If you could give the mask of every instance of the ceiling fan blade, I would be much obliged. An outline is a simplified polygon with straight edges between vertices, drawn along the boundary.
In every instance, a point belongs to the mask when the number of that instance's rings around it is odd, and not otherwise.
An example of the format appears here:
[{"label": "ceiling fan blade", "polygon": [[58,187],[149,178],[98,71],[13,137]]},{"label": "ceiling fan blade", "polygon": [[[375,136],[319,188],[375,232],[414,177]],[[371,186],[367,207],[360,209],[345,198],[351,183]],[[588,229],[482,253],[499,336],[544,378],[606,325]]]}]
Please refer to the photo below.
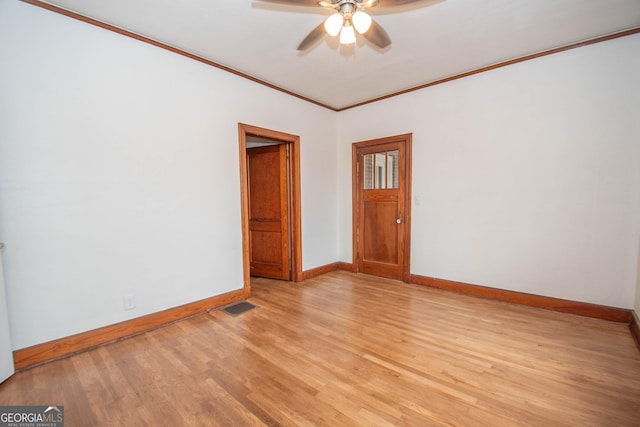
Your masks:
[{"label": "ceiling fan blade", "polygon": [[391,45],[391,40],[389,36],[385,30],[373,19],[371,26],[368,31],[363,34],[363,36],[377,46],[381,48],[385,48]]},{"label": "ceiling fan blade", "polygon": [[318,6],[318,0],[260,0],[260,1],[268,3],[273,3],[289,5],[296,6],[314,6],[312,7]]},{"label": "ceiling fan blade", "polygon": [[310,47],[323,37],[326,33],[324,27],[324,22],[323,22],[310,32],[297,48],[298,51],[302,51],[307,49]]}]

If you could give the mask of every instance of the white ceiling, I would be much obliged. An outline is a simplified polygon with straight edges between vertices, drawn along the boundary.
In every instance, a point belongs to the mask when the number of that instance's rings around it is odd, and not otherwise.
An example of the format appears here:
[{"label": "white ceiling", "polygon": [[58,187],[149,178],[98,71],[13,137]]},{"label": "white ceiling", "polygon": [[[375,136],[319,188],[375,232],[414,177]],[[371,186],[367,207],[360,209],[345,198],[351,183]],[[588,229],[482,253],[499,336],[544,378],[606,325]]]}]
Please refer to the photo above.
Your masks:
[{"label": "white ceiling", "polygon": [[320,7],[299,7],[243,0],[51,0],[49,3],[156,40],[220,64],[333,108],[337,109],[508,60],[609,34],[640,27],[640,0],[427,0],[411,6],[369,10],[376,21],[385,28],[394,43],[386,49],[380,50],[360,36],[355,46],[341,46],[330,35],[303,54],[295,50],[301,40],[329,14]]}]

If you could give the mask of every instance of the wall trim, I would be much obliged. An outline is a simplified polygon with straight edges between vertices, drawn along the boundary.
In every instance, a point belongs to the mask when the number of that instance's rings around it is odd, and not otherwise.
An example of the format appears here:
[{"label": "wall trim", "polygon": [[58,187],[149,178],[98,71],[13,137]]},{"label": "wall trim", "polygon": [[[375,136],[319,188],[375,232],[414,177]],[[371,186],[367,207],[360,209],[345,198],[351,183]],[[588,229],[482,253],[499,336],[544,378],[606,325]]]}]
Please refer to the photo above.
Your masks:
[{"label": "wall trim", "polygon": [[305,280],[313,278],[333,271],[340,270],[352,272],[355,272],[355,268],[352,263],[342,262],[336,262],[321,266],[308,270],[304,271],[302,274],[302,280]]},{"label": "wall trim", "polygon": [[631,322],[632,314],[631,310],[614,307],[574,301],[555,298],[476,285],[442,279],[417,275],[410,275],[409,283],[416,284],[478,297],[513,303],[527,306],[565,313],[578,315],[627,324]]},{"label": "wall trim", "polygon": [[[223,294],[118,323],[100,328],[13,351],[15,370],[19,371],[81,352],[136,335],[245,299],[244,288]],[[640,320],[634,311],[620,308],[567,300],[493,288],[442,279],[411,274],[405,282],[452,292],[571,314],[628,324],[632,336],[640,351]],[[302,272],[303,281],[337,270],[355,272],[354,264],[345,262],[336,262]]]},{"label": "wall trim", "polygon": [[536,53],[498,63],[441,79],[393,93],[340,108],[334,110],[338,112],[376,102],[407,93],[424,89],[433,86],[441,84],[504,67],[531,60],[550,55],[590,45],[640,33],[640,27],[631,29],[582,41],[564,46]]},{"label": "wall trim", "polygon": [[152,45],[230,73],[319,106],[338,112],[361,106],[422,89],[503,67],[573,49],[640,33],[640,27],[634,28],[544,51],[505,61],[417,86],[386,95],[339,108],[330,106],[280,87],[210,60],[146,37],[57,6],[47,3],[41,0],[20,0],[23,2],[111,31]]},{"label": "wall trim", "polygon": [[338,262],[338,270],[353,272],[356,272],[356,269],[354,264],[353,263],[343,262]]},{"label": "wall trim", "polygon": [[638,348],[639,351],[640,349],[640,318],[639,320],[638,315],[639,314],[634,311],[632,311],[629,326],[630,331],[633,338]]},{"label": "wall trim", "polygon": [[293,92],[236,70],[199,56],[141,35],[100,21],[66,9],[45,2],[40,0],[20,0],[26,3],[90,24],[116,33],[154,46],[219,69],[262,85],[277,91],[281,92],[322,107],[335,111],[336,109],[320,102]]},{"label": "wall trim", "polygon": [[[632,310],[615,307],[556,298],[477,285],[437,278],[410,274],[404,277],[404,282],[467,295],[549,310],[554,311],[628,324],[631,331],[640,349],[640,322],[636,313]],[[303,280],[310,279],[337,270],[353,272],[357,274],[354,264],[345,262],[336,262],[308,270],[303,272]]]},{"label": "wall trim", "polygon": [[302,281],[309,279],[331,272],[339,269],[339,265],[338,261],[333,263],[321,266],[308,270],[303,271],[302,276]]},{"label": "wall trim", "polygon": [[245,294],[243,288],[223,294],[154,313],[100,328],[17,350],[13,352],[14,363],[16,371],[23,370],[40,364],[58,359],[112,342],[126,338],[190,317],[194,316],[225,305],[245,299]]}]

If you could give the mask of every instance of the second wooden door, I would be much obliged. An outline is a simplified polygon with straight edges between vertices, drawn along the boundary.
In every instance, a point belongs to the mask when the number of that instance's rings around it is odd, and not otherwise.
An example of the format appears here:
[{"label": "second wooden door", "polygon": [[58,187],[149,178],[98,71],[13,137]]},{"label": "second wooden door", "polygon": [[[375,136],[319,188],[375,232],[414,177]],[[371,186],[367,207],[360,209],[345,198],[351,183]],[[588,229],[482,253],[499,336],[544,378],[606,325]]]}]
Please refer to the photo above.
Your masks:
[{"label": "second wooden door", "polygon": [[355,264],[357,271],[395,279],[402,279],[409,274],[410,220],[410,183],[408,179],[410,168],[410,153],[411,135],[399,136],[354,144],[354,244]]}]

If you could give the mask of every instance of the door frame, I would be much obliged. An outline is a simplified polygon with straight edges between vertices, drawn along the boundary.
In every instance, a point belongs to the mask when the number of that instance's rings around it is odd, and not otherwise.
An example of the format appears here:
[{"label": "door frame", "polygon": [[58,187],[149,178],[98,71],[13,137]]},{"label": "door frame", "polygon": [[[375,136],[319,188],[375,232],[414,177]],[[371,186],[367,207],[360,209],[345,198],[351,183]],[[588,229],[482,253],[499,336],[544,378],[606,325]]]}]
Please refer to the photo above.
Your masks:
[{"label": "door frame", "polygon": [[15,367],[14,356],[12,348],[7,302],[3,271],[3,264],[2,253],[5,248],[5,244],[0,242],[0,384],[12,376],[15,372]]},{"label": "door frame", "polygon": [[410,281],[411,239],[411,204],[412,196],[411,192],[412,186],[412,133],[407,133],[393,136],[358,142],[352,144],[352,253],[353,271],[359,272],[359,256],[358,231],[360,228],[360,199],[362,192],[358,184],[358,150],[364,148],[396,142],[404,145],[405,157],[405,170],[404,183],[403,242],[404,243],[402,259],[402,279],[405,283]]},{"label": "door frame", "polygon": [[241,219],[242,231],[242,246],[244,295],[247,299],[251,295],[250,272],[249,216],[248,208],[249,204],[249,196],[247,178],[247,165],[246,142],[247,136],[254,136],[289,145],[289,154],[288,163],[290,171],[289,192],[289,199],[290,213],[289,230],[291,242],[291,281],[298,282],[302,280],[301,214],[300,181],[300,137],[295,135],[241,123],[238,123],[240,172]]}]

